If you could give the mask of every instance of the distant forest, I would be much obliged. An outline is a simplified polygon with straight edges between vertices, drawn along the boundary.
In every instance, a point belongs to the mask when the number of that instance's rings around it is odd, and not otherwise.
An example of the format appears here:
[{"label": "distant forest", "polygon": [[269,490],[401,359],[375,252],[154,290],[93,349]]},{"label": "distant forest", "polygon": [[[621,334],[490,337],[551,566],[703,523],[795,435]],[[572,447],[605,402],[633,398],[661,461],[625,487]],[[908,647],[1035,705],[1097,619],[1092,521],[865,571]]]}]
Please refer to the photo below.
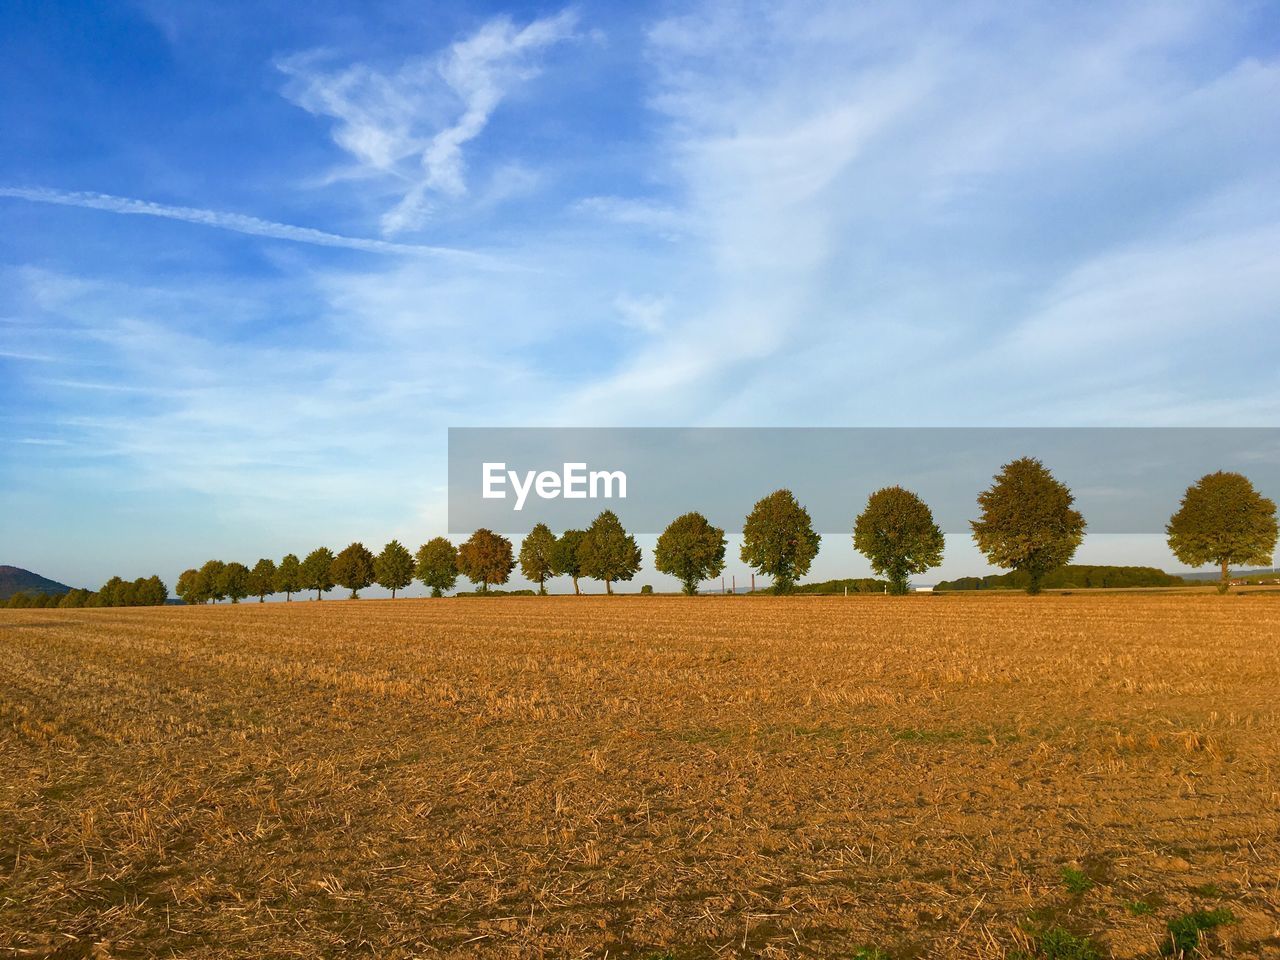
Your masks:
[{"label": "distant forest", "polygon": [[[1044,576],[1040,585],[1048,589],[1070,589],[1136,587],[1157,587],[1180,586],[1186,583],[1183,578],[1153,567],[1139,566],[1112,566],[1066,565]],[[935,586],[935,591],[967,591],[989,589],[1026,589],[1030,582],[1030,576],[1021,570],[1008,573],[976,577],[965,577],[950,581],[942,581]]]}]

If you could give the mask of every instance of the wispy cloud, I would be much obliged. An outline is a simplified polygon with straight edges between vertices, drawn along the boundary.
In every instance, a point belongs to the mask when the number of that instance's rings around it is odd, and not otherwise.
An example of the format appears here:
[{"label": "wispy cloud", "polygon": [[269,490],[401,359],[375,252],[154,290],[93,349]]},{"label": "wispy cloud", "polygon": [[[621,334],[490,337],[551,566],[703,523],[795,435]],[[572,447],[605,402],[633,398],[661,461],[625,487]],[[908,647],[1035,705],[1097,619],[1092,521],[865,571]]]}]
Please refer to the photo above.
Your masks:
[{"label": "wispy cloud", "polygon": [[[1195,58],[1205,36],[1235,22],[1215,0],[1162,4],[1123,3],[1104,17],[1081,8],[992,8],[985,5],[867,4],[801,0],[777,5],[700,3],[649,30],[650,100],[660,135],[653,166],[670,185],[663,219],[696,225],[670,257],[670,273],[652,295],[691,286],[699,299],[673,297],[663,328],[565,401],[563,415],[601,422],[687,422],[689,409],[712,422],[988,422],[1161,422],[1179,422],[1198,395],[1205,409],[1221,410],[1212,377],[1196,372],[1195,333],[1229,315],[1239,334],[1205,348],[1242,375],[1229,406],[1245,412],[1274,410],[1280,398],[1248,355],[1277,336],[1263,319],[1280,271],[1273,239],[1280,222],[1272,145],[1280,145],[1280,63],[1226,55]],[[1235,189],[1254,205],[1201,219],[1174,237],[1171,225],[1209,198]],[[587,198],[574,209],[644,224],[646,209]],[[938,406],[939,387],[965,403]],[[1126,363],[1102,363],[1100,350]]]},{"label": "wispy cloud", "polygon": [[245,234],[329,247],[337,247],[382,254],[456,257],[479,262],[484,258],[471,252],[442,247],[345,236],[307,227],[275,222],[243,214],[172,205],[93,192],[68,191],[46,188],[31,188],[0,186],[0,196],[34,202],[101,210],[118,214],[147,216],[181,221]]},{"label": "wispy cloud", "polygon": [[384,233],[395,234],[418,227],[425,221],[433,197],[458,198],[467,193],[464,147],[483,132],[495,110],[516,86],[538,75],[537,53],[574,36],[578,18],[572,9],[518,27],[506,15],[490,20],[471,36],[456,42],[439,55],[410,60],[392,71],[381,71],[361,63],[334,70],[327,69],[323,53],[310,52],[281,59],[276,66],[290,78],[284,93],[309,113],[334,118],[333,139],[369,173],[390,176],[401,184],[401,199],[381,217]]}]

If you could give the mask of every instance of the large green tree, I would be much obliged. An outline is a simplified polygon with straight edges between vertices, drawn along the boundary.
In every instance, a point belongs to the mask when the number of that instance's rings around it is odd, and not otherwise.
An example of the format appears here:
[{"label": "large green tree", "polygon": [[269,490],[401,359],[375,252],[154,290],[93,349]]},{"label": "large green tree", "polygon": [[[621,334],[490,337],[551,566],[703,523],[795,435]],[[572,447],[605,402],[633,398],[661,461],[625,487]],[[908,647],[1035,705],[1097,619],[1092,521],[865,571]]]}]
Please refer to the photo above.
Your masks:
[{"label": "large green tree", "polygon": [[250,571],[245,565],[238,562],[230,562],[223,566],[219,580],[219,591],[235,604],[249,595],[249,585]]},{"label": "large green tree", "polygon": [[538,584],[540,595],[546,595],[545,581],[555,575],[554,556],[556,537],[547,525],[539,522],[522,539],[519,555],[519,562],[523,576],[530,581]]},{"label": "large green tree", "polygon": [[135,595],[136,601],[139,605],[156,606],[164,605],[168,598],[168,592],[167,587],[157,574],[144,579],[140,578],[136,583],[136,590]]},{"label": "large green tree", "polygon": [[757,502],[744,523],[741,559],[761,574],[772,578],[774,593],[790,593],[799,578],[806,574],[820,546],[821,537],[813,528],[810,515],[789,490],[780,489]]},{"label": "large green tree", "polygon": [[375,581],[374,555],[361,542],[354,542],[340,552],[334,560],[331,569],[333,578],[336,583],[350,590],[350,599],[358,599],[358,591],[368,587]]},{"label": "large green tree", "polygon": [[304,588],[310,590],[316,590],[316,600],[322,600],[322,594],[332,589],[335,583],[332,573],[334,558],[332,551],[324,547],[320,547],[308,554],[301,564],[301,581]]},{"label": "large green tree", "polygon": [[1166,526],[1168,545],[1178,560],[1193,567],[1214,563],[1222,569],[1218,591],[1225,594],[1230,586],[1230,565],[1271,565],[1277,544],[1278,534],[1275,502],[1257,492],[1248,478],[1238,473],[1218,471],[1203,477],[1187,489],[1176,512]]},{"label": "large green tree", "polygon": [[856,518],[853,535],[855,549],[867,557],[876,573],[888,579],[890,594],[907,594],[910,575],[923,573],[941,563],[945,543],[942,531],[936,524],[929,508],[916,494],[899,486],[891,486],[877,491],[870,496],[863,512]]},{"label": "large green tree", "polygon": [[479,587],[482,592],[488,590],[489,586],[505,584],[515,566],[512,544],[509,539],[482,527],[458,548],[458,567],[460,572]]},{"label": "large green tree", "polygon": [[436,537],[421,546],[416,555],[414,576],[431,590],[431,597],[440,598],[444,591],[454,589],[459,574],[457,549],[446,537]]},{"label": "large green tree", "polygon": [[275,584],[275,591],[286,593],[286,602],[290,602],[292,593],[301,591],[306,588],[301,564],[298,557],[291,553],[285,555],[278,566]]},{"label": "large green tree", "polygon": [[612,583],[618,581],[630,581],[639,570],[641,562],[641,551],[634,538],[626,532],[617,516],[611,511],[605,509],[592,523],[585,532],[578,549],[578,554],[582,575],[605,582],[607,594],[612,594]]},{"label": "large green tree", "polygon": [[582,576],[580,549],[585,532],[580,530],[566,530],[556,541],[551,557],[554,574],[558,576],[571,576],[575,595],[580,595],[579,577]]},{"label": "large green tree", "polygon": [[249,595],[258,597],[260,603],[265,602],[265,597],[276,592],[276,581],[278,573],[275,563],[271,560],[266,558],[260,558],[251,570],[249,578]]},{"label": "large green tree", "polygon": [[696,594],[701,581],[715,578],[723,572],[725,566],[726,540],[723,529],[713,526],[701,513],[689,512],[673,520],[657,540],[654,555],[654,566],[658,571],[674,577],[681,582],[684,593],[691,596]]},{"label": "large green tree", "polygon": [[394,539],[386,544],[374,562],[374,572],[376,582],[390,591],[394,600],[397,591],[404,589],[412,582],[414,574],[414,558],[406,548]]},{"label": "large green tree", "polygon": [[1042,577],[1068,563],[1083,540],[1086,524],[1082,515],[1072,507],[1074,498],[1070,490],[1055,478],[1039,459],[1024,457],[1005,464],[991,486],[978,496],[981,518],[971,522],[974,541],[994,566],[1026,572],[1029,578],[1027,593],[1040,593]]},{"label": "large green tree", "polygon": [[222,576],[225,565],[222,561],[214,560],[209,560],[198,570],[196,584],[196,592],[200,598],[200,602],[217,602],[225,598],[226,594],[222,587]]},{"label": "large green tree", "polygon": [[181,573],[175,585],[175,593],[186,604],[194,604],[203,602],[203,598],[198,595],[198,582],[199,572],[193,568],[189,568]]}]

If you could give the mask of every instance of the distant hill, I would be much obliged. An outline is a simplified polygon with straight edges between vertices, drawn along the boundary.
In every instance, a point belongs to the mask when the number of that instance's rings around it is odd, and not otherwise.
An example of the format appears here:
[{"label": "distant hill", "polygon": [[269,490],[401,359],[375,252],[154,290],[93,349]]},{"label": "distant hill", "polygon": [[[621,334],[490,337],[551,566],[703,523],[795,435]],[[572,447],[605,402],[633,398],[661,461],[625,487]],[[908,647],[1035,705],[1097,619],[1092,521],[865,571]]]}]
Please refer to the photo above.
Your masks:
[{"label": "distant hill", "polygon": [[0,600],[6,600],[16,593],[40,593],[58,595],[64,594],[72,590],[69,586],[43,577],[30,571],[12,566],[0,565]]},{"label": "distant hill", "polygon": [[[1047,589],[1071,589],[1178,586],[1185,584],[1183,578],[1152,567],[1067,565],[1045,576],[1041,585]],[[962,578],[937,584],[936,591],[954,591],[996,589],[1025,589],[1030,580],[1026,573],[1011,572],[1006,574]]]}]

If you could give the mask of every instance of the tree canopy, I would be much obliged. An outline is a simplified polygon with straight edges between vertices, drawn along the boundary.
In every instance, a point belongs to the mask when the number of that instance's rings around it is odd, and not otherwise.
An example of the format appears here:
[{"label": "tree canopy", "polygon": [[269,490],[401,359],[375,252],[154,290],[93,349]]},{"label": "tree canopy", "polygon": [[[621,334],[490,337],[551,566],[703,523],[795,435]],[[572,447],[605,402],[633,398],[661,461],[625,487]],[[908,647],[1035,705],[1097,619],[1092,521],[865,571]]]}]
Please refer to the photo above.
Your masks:
[{"label": "tree canopy", "polygon": [[458,567],[461,573],[474,583],[478,584],[481,591],[487,591],[490,585],[500,585],[506,583],[515,566],[512,545],[508,539],[485,528],[481,528],[473,533],[471,537],[458,548]]},{"label": "tree canopy", "polygon": [[981,518],[971,522],[975,543],[995,566],[1027,573],[1029,578],[1027,593],[1039,594],[1043,576],[1068,563],[1083,540],[1086,524],[1082,515],[1072,507],[1074,496],[1037,458],[1025,457],[1006,464],[994,478],[993,485],[978,496]]},{"label": "tree canopy", "polygon": [[522,539],[519,555],[519,562],[523,576],[530,581],[538,584],[540,596],[546,594],[545,581],[556,574],[553,557],[556,546],[556,537],[546,524],[538,523]]},{"label": "tree canopy", "polygon": [[657,541],[654,554],[654,565],[657,570],[679,580],[686,595],[696,595],[699,582],[720,576],[725,566],[726,540],[723,529],[713,526],[701,513],[689,512],[672,521]]},{"label": "tree canopy", "polygon": [[218,589],[221,594],[230,599],[233,604],[237,603],[249,595],[250,585],[250,571],[245,565],[238,562],[231,562],[223,565],[219,579]]},{"label": "tree canopy", "polygon": [[265,596],[276,592],[277,567],[272,560],[265,558],[260,558],[249,573],[248,594],[259,598],[260,603],[265,601]]},{"label": "tree canopy", "polygon": [[1238,473],[1218,471],[1203,477],[1187,489],[1177,510],[1166,527],[1168,545],[1178,560],[1193,567],[1214,563],[1221,567],[1219,591],[1225,593],[1230,588],[1230,565],[1270,565],[1276,548],[1278,533],[1275,502],[1257,492],[1248,478]]},{"label": "tree canopy", "polygon": [[742,560],[760,573],[772,578],[774,593],[790,593],[798,579],[806,574],[819,549],[821,538],[813,529],[810,516],[789,490],[780,489],[757,502],[745,521],[740,555]]},{"label": "tree canopy", "polygon": [[889,592],[893,594],[907,594],[910,575],[923,573],[941,563],[945,541],[941,530],[936,524],[929,508],[916,494],[899,486],[892,486],[877,491],[870,496],[863,512],[856,518],[853,535],[855,549],[868,558],[874,571],[889,580]]},{"label": "tree canopy", "polygon": [[189,568],[181,573],[175,585],[175,593],[184,603],[189,604],[204,603],[204,598],[198,594],[199,578],[199,572],[193,568]]},{"label": "tree canopy", "polygon": [[577,552],[581,574],[604,582],[607,594],[612,594],[612,583],[616,581],[630,581],[639,569],[641,561],[641,551],[634,538],[626,532],[617,516],[611,511],[605,510],[597,517],[584,533]]},{"label": "tree canopy", "polygon": [[394,538],[383,549],[374,562],[374,574],[376,582],[390,591],[394,600],[396,592],[409,586],[414,577],[414,558],[407,549]]},{"label": "tree canopy", "polygon": [[282,592],[286,594],[286,602],[290,601],[292,593],[306,589],[301,564],[296,554],[289,553],[283,557],[277,569],[275,588],[276,592]]},{"label": "tree canopy", "polygon": [[443,591],[452,589],[455,585],[459,574],[457,548],[445,537],[436,537],[420,547],[416,556],[415,577],[431,590],[431,596],[437,598],[442,596]]},{"label": "tree canopy", "polygon": [[331,569],[335,558],[332,551],[324,547],[320,547],[308,554],[301,564],[301,578],[303,588],[316,591],[316,599],[321,601],[323,593],[332,589],[335,584]]},{"label": "tree canopy", "polygon": [[579,556],[581,544],[586,532],[579,530],[567,530],[557,539],[551,556],[554,575],[571,577],[575,594],[580,596],[579,578],[582,574],[581,561]]},{"label": "tree canopy", "polygon": [[375,581],[374,555],[361,542],[354,542],[340,552],[333,561],[331,569],[332,578],[336,583],[350,590],[350,599],[358,599],[358,591],[369,586]]},{"label": "tree canopy", "polygon": [[225,565],[222,561],[214,560],[208,560],[198,571],[196,581],[195,592],[201,598],[200,602],[217,602],[225,598],[226,594],[222,582],[222,576]]}]

